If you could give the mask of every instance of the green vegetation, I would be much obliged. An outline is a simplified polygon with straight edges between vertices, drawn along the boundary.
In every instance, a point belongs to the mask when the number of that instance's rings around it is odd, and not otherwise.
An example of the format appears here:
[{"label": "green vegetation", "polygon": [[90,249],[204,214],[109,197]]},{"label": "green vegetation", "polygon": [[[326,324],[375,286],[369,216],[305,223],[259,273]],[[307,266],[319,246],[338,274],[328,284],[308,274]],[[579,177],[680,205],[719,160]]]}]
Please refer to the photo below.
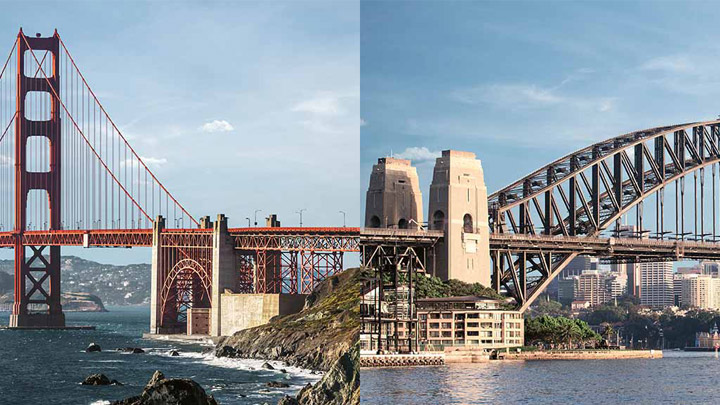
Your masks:
[{"label": "green vegetation", "polygon": [[[454,279],[444,281],[437,277],[429,276],[421,274],[417,274],[413,279],[413,287],[415,290],[415,297],[419,299],[426,298],[457,297],[455,296],[481,296],[505,301],[505,297],[498,294],[491,288],[486,287],[477,282],[472,284]],[[398,282],[405,282],[405,276],[401,275]]]},{"label": "green vegetation", "polygon": [[525,336],[526,344],[532,344],[543,343],[552,345],[554,347],[563,346],[566,348],[573,348],[574,344],[583,346],[590,344],[594,345],[601,340],[601,336],[592,330],[585,321],[577,319],[572,319],[561,316],[556,317],[544,315],[542,316],[533,318],[529,317],[525,319]]},{"label": "green vegetation", "polygon": [[571,312],[560,303],[560,302],[549,299],[547,295],[544,295],[539,298],[531,308],[530,306],[529,313],[530,315],[536,317],[545,315],[554,317],[561,316],[569,317]]},{"label": "green vegetation", "polygon": [[[614,343],[618,332],[627,346],[634,347],[661,348],[681,348],[694,345],[695,333],[701,331],[707,331],[716,323],[720,326],[720,312],[709,310],[690,310],[685,313],[676,314],[668,310],[661,313],[656,312],[648,313],[641,308],[639,300],[635,297],[624,296],[617,299],[617,303],[613,302],[606,303],[580,315],[581,319],[589,324],[602,326],[602,336],[609,342]],[[558,302],[541,298],[531,308],[529,313],[534,317],[551,316],[569,316],[569,310]]]}]

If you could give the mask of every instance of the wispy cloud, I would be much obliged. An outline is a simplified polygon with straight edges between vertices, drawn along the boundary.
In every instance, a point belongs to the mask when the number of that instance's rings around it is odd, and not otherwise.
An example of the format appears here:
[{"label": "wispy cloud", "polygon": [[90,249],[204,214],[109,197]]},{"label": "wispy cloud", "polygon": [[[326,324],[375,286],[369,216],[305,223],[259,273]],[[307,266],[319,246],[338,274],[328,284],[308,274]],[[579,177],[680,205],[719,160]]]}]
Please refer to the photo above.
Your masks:
[{"label": "wispy cloud", "polygon": [[200,128],[202,132],[211,133],[228,132],[234,129],[232,125],[228,121],[224,120],[214,120],[203,124]]},{"label": "wispy cloud", "polygon": [[361,119],[360,122],[360,126],[362,127],[367,125],[367,122],[363,119]]},{"label": "wispy cloud", "polygon": [[580,109],[588,111],[605,112],[610,111],[614,105],[615,97],[580,97],[562,93],[559,88],[573,81],[580,80],[582,76],[589,74],[592,70],[586,69],[581,69],[572,73],[557,86],[553,87],[543,87],[532,84],[512,83],[503,83],[482,85],[463,89],[456,89],[450,93],[451,99],[468,105],[485,104],[494,105],[506,109],[526,109],[555,108],[559,107]]},{"label": "wispy cloud", "polygon": [[331,93],[325,93],[309,99],[299,102],[292,107],[291,111],[323,115],[337,115],[342,113],[339,97]]},{"label": "wispy cloud", "polygon": [[639,68],[640,70],[651,71],[656,71],[672,73],[693,73],[697,68],[689,62],[692,60],[685,55],[673,55],[671,56],[662,56],[653,58],[643,63]]},{"label": "wispy cloud", "polygon": [[394,157],[402,159],[406,159],[418,164],[430,162],[434,162],[437,157],[441,156],[441,151],[432,151],[425,147],[408,147],[403,151],[394,155]]},{"label": "wispy cloud", "polygon": [[468,104],[473,104],[486,103],[490,104],[524,106],[527,107],[555,104],[565,101],[564,97],[558,95],[551,89],[542,88],[535,85],[519,84],[491,84],[456,90],[451,93],[451,97],[458,101]]}]

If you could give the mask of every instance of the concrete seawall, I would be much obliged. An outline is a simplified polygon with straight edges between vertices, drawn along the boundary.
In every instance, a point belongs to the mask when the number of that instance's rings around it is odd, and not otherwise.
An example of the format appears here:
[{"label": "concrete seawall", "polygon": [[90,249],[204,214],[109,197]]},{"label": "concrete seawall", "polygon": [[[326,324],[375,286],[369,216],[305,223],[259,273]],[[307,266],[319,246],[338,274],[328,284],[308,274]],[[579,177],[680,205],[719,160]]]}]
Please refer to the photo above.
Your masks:
[{"label": "concrete seawall", "polygon": [[633,359],[661,359],[664,353],[660,350],[591,350],[559,351],[511,352],[500,352],[498,360],[490,360],[490,356],[482,351],[452,349],[436,353],[406,354],[362,355],[360,359],[360,367],[401,367],[441,365],[457,363],[480,363],[492,361],[530,361],[553,360],[610,360]]},{"label": "concrete seawall", "polygon": [[663,357],[663,352],[660,350],[579,350],[575,351],[541,351],[514,353],[512,352],[499,354],[505,360],[525,360],[529,361],[534,360],[592,360],[615,359],[658,359]]},{"label": "concrete seawall", "polygon": [[360,358],[360,367],[398,367],[419,366],[444,365],[444,354],[411,354],[405,355],[390,354],[386,355],[362,355]]}]

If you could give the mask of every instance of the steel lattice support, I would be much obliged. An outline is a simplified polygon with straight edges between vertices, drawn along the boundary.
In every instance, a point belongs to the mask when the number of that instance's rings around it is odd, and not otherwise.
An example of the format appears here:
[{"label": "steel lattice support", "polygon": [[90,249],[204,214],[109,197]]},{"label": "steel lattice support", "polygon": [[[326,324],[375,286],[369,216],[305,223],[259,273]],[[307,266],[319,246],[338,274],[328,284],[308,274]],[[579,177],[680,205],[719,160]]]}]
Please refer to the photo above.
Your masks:
[{"label": "steel lattice support", "polygon": [[[391,349],[396,352],[412,352],[418,348],[418,335],[413,329],[413,325],[417,325],[417,316],[415,310],[413,281],[418,273],[423,273],[434,256],[434,246],[441,238],[439,233],[418,232],[401,234],[389,233],[374,229],[364,230],[361,236],[361,267],[373,270],[373,277],[365,281],[361,295],[361,308],[367,308],[371,306],[376,310],[369,312],[361,312],[362,333],[372,333],[371,340],[376,341],[378,354]],[[398,322],[406,322],[409,327],[407,336],[401,339],[398,335]],[[368,302],[365,297],[374,291],[373,298]],[[373,325],[368,330],[368,325]]]},{"label": "steel lattice support", "polygon": [[255,267],[255,263],[256,261],[254,252],[239,251],[237,255],[238,262],[238,274],[236,291],[239,293],[254,293]]}]

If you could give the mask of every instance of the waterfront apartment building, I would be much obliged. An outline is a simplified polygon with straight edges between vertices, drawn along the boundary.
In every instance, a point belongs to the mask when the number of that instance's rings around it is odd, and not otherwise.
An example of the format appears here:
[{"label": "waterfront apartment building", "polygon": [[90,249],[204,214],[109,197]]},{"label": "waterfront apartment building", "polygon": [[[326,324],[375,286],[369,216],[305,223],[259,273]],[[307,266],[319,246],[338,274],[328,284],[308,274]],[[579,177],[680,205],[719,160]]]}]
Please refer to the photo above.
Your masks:
[{"label": "waterfront apartment building", "polygon": [[647,306],[653,308],[662,308],[674,305],[673,282],[673,266],[672,262],[652,262],[650,263],[639,263],[638,266],[640,274],[640,291],[641,305]]},{"label": "waterfront apartment building", "polygon": [[417,300],[417,307],[419,322],[419,337],[420,347],[429,350],[437,350],[447,346],[470,346],[488,349],[497,349],[521,346],[524,344],[524,325],[523,314],[518,311],[502,309],[502,301],[489,298],[473,296],[444,298],[429,298]]},{"label": "waterfront apartment building", "polygon": [[[446,347],[469,347],[490,350],[522,346],[524,342],[524,326],[523,315],[518,311],[504,309],[502,301],[490,298],[473,296],[418,299],[414,307],[416,313],[414,317],[395,317],[390,313],[392,308],[385,303],[380,304],[381,314],[376,313],[376,304],[370,303],[376,299],[373,291],[366,291],[361,307],[361,323],[360,344],[361,354],[377,354],[379,342],[382,352],[408,352],[411,344],[414,351],[442,351]],[[380,319],[380,330],[378,335],[378,319]]]}]

